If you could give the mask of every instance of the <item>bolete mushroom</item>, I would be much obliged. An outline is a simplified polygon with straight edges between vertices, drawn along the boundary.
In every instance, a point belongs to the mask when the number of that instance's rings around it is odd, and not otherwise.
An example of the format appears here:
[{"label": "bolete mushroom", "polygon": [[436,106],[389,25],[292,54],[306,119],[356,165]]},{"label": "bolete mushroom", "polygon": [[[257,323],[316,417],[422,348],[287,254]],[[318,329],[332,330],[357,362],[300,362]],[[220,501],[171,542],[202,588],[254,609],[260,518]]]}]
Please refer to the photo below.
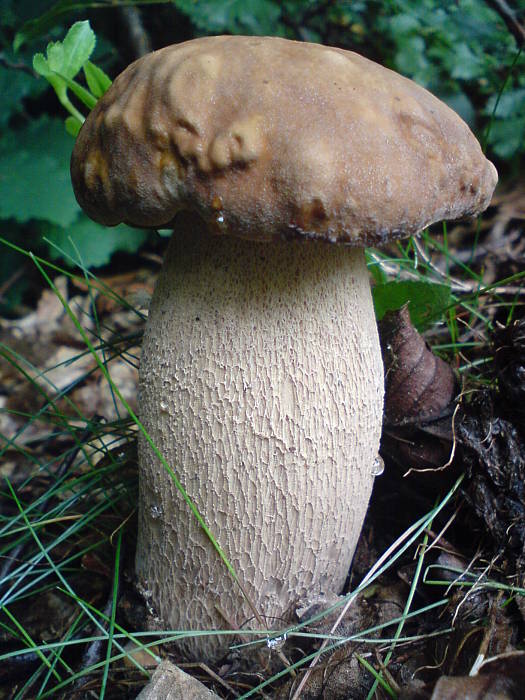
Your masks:
[{"label": "bolete mushroom", "polygon": [[[265,37],[222,36],[197,39],[151,53],[127,67],[92,111],[77,139],[70,167],[77,200],[92,219],[104,223],[175,229],[153,298],[142,349],[139,407],[141,419],[157,447],[172,466],[229,559],[269,628],[277,627],[298,598],[341,589],[347,575],[372,488],[382,422],[383,372],[363,247],[414,234],[433,222],[479,212],[488,206],[498,175],[467,126],[452,110],[416,84],[356,54],[336,48]],[[140,438],[140,508],[136,573],[163,625],[177,629],[208,629],[241,626],[252,617],[251,609],[148,443]],[[226,649],[229,638],[199,636],[182,643],[190,655],[214,660]]]}]

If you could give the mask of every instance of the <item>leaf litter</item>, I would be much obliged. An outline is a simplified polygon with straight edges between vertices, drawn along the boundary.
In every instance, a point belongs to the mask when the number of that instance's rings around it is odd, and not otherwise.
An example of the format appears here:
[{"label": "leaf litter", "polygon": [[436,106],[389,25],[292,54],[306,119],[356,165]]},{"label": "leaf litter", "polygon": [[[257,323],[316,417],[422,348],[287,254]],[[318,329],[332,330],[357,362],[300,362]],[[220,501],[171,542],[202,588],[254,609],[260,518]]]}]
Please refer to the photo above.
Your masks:
[{"label": "leaf litter", "polygon": [[[524,590],[525,368],[523,297],[519,280],[497,286],[497,280],[512,278],[524,268],[525,191],[518,189],[500,195],[479,228],[460,224],[449,232],[449,252],[430,248],[431,267],[450,277],[454,291],[467,261],[497,292],[479,296],[479,308],[492,330],[476,316],[460,316],[460,337],[466,346],[453,356],[430,351],[446,334],[443,326],[422,327],[423,336],[411,324],[406,308],[385,318],[381,331],[386,368],[387,388],[382,454],[388,468],[378,481],[346,588],[351,591],[385,550],[465,472],[459,494],[427,528],[428,544],[409,550],[356,598],[335,634],[342,642],[323,657],[300,694],[304,698],[367,698],[374,680],[370,668],[382,675],[374,696],[438,700],[471,696],[475,698],[514,697],[523,686]],[[14,320],[0,319],[0,448],[4,452],[0,472],[10,479],[25,504],[39,503],[39,516],[53,522],[61,508],[89,472],[117,466],[117,475],[137,481],[133,427],[124,428],[126,416],[54,292],[43,290],[35,310]],[[140,345],[145,315],[118,301],[120,296],[145,309],[154,281],[149,270],[137,270],[90,283],[58,277],[54,282],[92,339],[117,386],[135,411]],[[148,611],[132,585],[134,503],[119,502],[113,512],[104,512],[95,528],[58,543],[52,553],[57,564],[75,555],[81,566],[74,571],[75,593],[103,610],[110,611],[114,531],[131,517],[119,591],[117,622],[133,632],[147,627]],[[31,608],[14,595],[10,606],[33,641],[57,640],[66,636],[79,606],[55,584],[32,592]],[[237,697],[283,667],[269,646],[264,652],[233,651],[214,671],[196,673],[222,697]],[[280,638],[293,662],[312,652],[331,628],[333,613],[322,613],[338,600],[313,595],[298,605],[294,618],[305,636]],[[11,687],[21,688],[41,664],[35,651],[1,661],[0,697],[11,697]],[[147,679],[130,663],[112,669],[106,697],[134,698]],[[1,595],[25,561],[34,561],[35,549],[10,534],[5,547]],[[0,655],[26,646],[6,621],[0,635]],[[291,698],[297,681],[286,677],[265,689],[266,697]],[[5,490],[0,495],[2,516],[16,518],[17,509]],[[88,642],[75,654],[67,647],[67,662],[80,671]],[[424,612],[402,618],[415,580],[413,609]],[[92,672],[81,692],[99,688],[100,676]],[[379,628],[358,641],[343,641],[367,628]],[[185,666],[173,648],[157,647],[160,651]],[[89,505],[84,504],[66,517],[84,517]],[[117,488],[118,478],[111,474],[104,488]],[[63,490],[47,495],[53,483],[65,483]],[[417,557],[424,557],[423,571],[417,580]],[[85,637],[97,629],[86,622],[82,632]],[[50,524],[50,535],[59,538],[61,530]],[[401,617],[404,621],[394,644],[394,633]],[[96,533],[105,543],[92,549]],[[508,302],[509,295],[515,296],[510,319]],[[480,253],[493,250],[487,263]],[[472,372],[480,361],[483,372]]]}]

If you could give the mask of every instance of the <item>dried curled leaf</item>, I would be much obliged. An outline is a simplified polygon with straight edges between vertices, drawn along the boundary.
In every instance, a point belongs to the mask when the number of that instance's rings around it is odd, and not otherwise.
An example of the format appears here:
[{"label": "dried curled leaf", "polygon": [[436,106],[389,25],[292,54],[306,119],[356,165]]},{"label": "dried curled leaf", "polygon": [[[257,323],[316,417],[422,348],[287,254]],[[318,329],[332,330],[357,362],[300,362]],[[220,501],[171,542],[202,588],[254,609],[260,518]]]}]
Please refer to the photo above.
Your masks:
[{"label": "dried curled leaf", "polygon": [[463,677],[444,677],[440,678],[434,689],[431,700],[463,700],[467,698],[471,700],[520,700],[523,696],[523,688],[525,681],[525,652],[512,652],[487,660],[481,667],[478,675]]},{"label": "dried curled leaf", "polygon": [[[455,382],[452,370],[445,362],[433,354],[410,321],[408,310],[406,306],[400,310],[386,314],[379,327],[385,372],[385,424],[381,445],[381,454],[398,464],[404,472],[439,469],[449,462],[452,448],[452,417],[454,410]],[[429,479],[426,473],[424,481],[419,487],[436,489],[435,479]]]},{"label": "dried curled leaf", "polygon": [[407,305],[400,310],[386,314],[380,325],[380,335],[385,372],[385,413],[387,421],[391,426],[410,423],[423,423],[438,418],[450,405],[455,395],[455,383],[453,371],[444,361],[433,354],[411,323]]}]

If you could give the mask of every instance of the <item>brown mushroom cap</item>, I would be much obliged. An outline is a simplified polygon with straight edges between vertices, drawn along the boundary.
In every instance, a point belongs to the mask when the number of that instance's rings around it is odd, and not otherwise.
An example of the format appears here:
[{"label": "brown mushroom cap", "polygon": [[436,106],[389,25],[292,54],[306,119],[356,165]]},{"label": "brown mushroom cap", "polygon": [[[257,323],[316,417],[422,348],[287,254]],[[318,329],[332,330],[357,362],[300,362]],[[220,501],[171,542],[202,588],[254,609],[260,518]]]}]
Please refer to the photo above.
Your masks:
[{"label": "brown mushroom cap", "polygon": [[268,37],[219,36],[199,39],[161,49],[134,62],[116,80],[90,114],[77,139],[71,162],[72,181],[79,204],[93,219],[110,226],[123,222],[136,226],[170,227],[177,212],[183,208],[198,212],[217,232],[263,240],[282,236],[322,238],[353,245],[380,244],[389,238],[412,235],[433,222],[478,213],[487,207],[497,180],[496,169],[484,156],[477,141],[465,123],[451,109],[417,84],[356,54],[341,49]]}]

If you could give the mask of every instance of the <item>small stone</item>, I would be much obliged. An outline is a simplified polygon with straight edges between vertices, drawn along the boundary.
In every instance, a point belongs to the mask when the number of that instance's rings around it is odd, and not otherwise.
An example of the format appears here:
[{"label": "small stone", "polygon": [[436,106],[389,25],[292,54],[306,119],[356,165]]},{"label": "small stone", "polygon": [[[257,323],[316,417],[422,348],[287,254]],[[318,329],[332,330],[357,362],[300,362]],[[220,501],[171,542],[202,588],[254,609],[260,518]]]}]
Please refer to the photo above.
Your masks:
[{"label": "small stone", "polygon": [[137,700],[217,700],[220,697],[208,689],[199,681],[183,671],[166,659],[164,659],[158,667],[150,681],[137,697]]}]

